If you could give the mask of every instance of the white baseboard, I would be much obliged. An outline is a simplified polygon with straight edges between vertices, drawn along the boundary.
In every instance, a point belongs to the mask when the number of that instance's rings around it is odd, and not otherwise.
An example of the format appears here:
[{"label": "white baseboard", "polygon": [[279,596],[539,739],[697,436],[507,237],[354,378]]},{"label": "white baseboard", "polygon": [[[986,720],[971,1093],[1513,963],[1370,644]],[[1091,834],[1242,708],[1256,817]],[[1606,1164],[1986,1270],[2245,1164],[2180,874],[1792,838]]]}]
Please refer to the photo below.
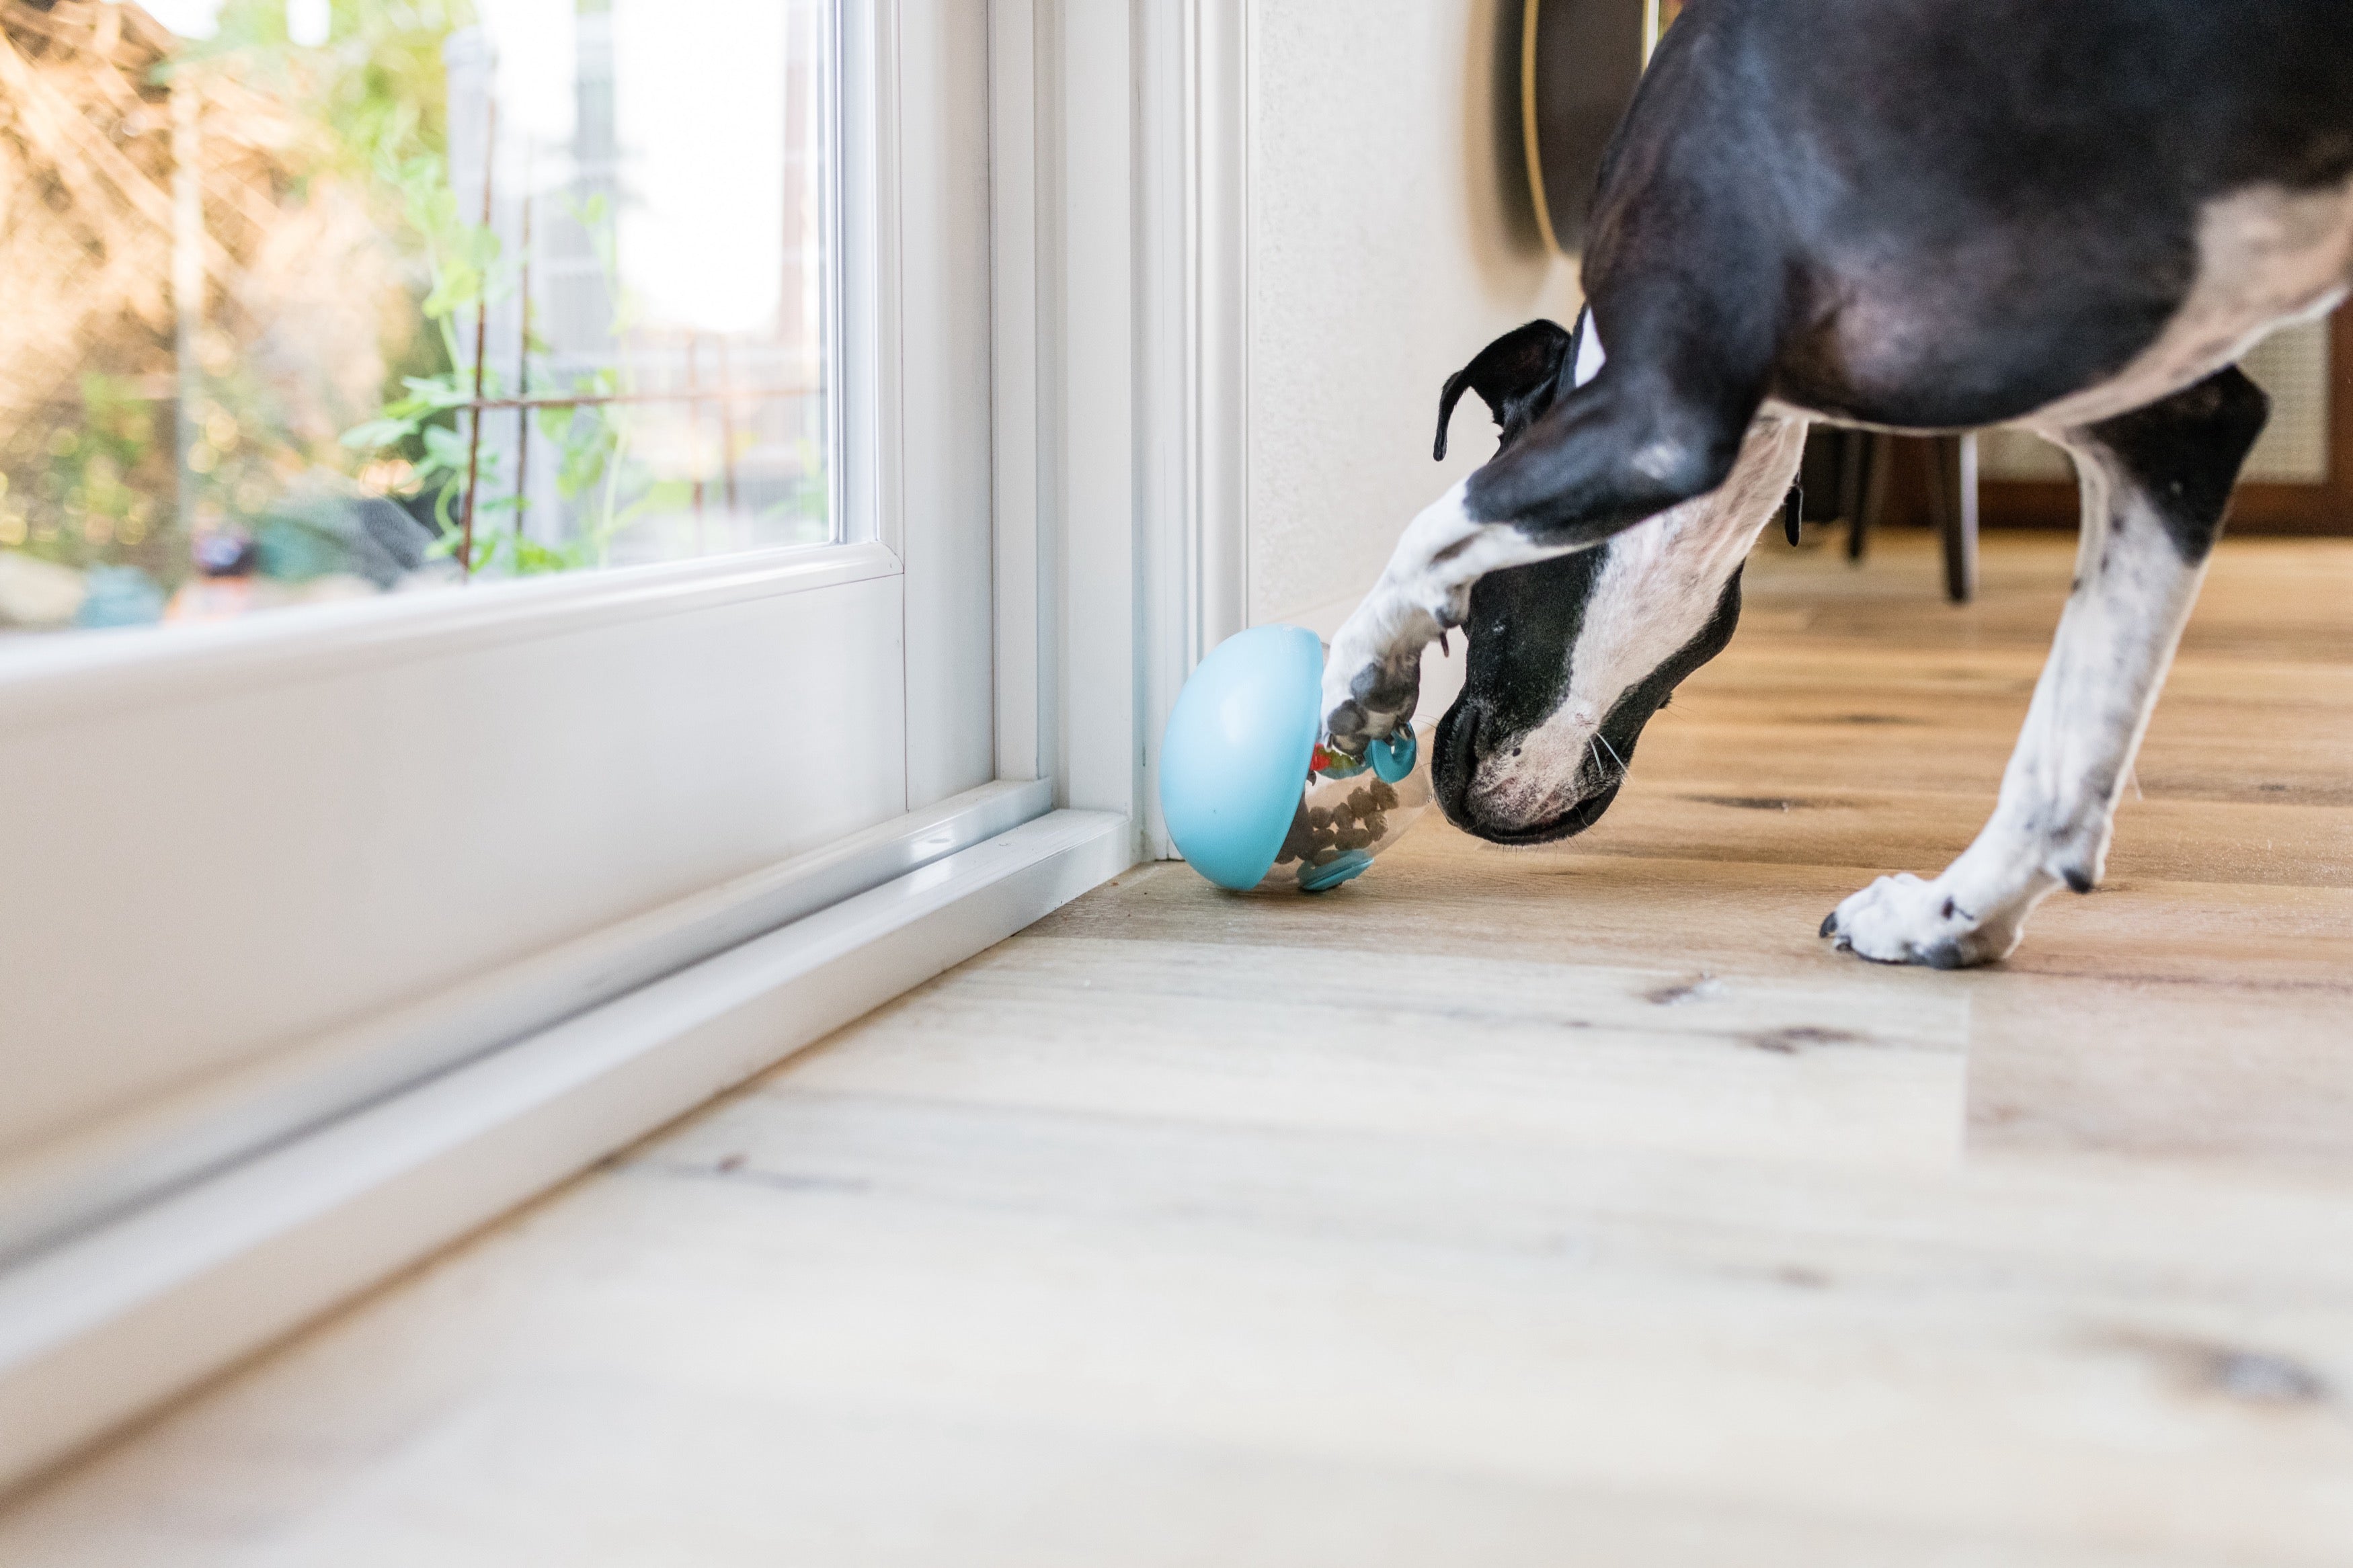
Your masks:
[{"label": "white baseboard", "polygon": [[41,1249],[189,1182],[627,994],[715,954],[1043,816],[1052,808],[1050,784],[996,782],[768,868],[749,873],[290,1048],[262,1052],[243,1066],[205,1078],[54,1142],[0,1159],[0,1276]]},{"label": "white baseboard", "polygon": [[5,1489],[363,1290],[896,995],[1007,937],[1135,862],[1135,830],[1124,816],[1063,810],[1032,821],[669,976],[194,1184],[0,1274],[0,1489]]}]

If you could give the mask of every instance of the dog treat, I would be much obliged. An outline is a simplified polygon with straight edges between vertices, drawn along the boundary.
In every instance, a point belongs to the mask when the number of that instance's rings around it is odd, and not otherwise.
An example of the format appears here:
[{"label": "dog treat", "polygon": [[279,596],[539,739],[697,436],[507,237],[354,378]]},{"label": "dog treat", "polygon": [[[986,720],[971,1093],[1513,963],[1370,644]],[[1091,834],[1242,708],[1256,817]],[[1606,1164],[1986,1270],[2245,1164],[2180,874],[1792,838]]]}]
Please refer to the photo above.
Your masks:
[{"label": "dog treat", "polygon": [[1297,811],[1277,856],[1276,866],[1261,887],[1268,889],[1295,889],[1302,875],[1327,867],[1350,853],[1377,854],[1402,835],[1430,800],[1426,766],[1419,766],[1398,785],[1388,784],[1366,768],[1318,749]]}]

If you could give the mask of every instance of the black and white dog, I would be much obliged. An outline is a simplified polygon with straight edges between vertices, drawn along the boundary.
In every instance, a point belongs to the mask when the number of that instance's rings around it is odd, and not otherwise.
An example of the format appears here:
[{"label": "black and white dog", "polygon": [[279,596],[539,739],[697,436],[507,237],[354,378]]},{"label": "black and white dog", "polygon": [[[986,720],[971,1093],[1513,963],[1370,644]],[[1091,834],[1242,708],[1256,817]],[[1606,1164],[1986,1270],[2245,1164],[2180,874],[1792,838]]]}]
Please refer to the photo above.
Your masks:
[{"label": "black and white dog", "polygon": [[2101,878],[2116,805],[2268,400],[2233,364],[2267,331],[2334,307],[2353,281],[2353,0],[1694,0],[1663,41],[1604,163],[1584,265],[1588,307],[1575,335],[1539,321],[1499,340],[1447,384],[1440,428],[1464,388],[1482,395],[1504,429],[1497,455],[1412,521],[1378,584],[1336,635],[1324,681],[1325,731],[1350,753],[1411,715],[1423,647],[1453,626],[1468,634],[1467,685],[1436,731],[1435,784],[1453,822],[1497,842],[1538,843],[1582,831],[1610,805],[1646,719],[1733,634],[1744,558],[1789,489],[1811,419],[1912,432],[2022,425],[2072,454],[2084,497],[2079,573],[1992,818],[1941,877],[1884,877],[1833,910],[1822,933],[1867,958],[1957,967],[2009,954],[2034,905],[2061,884],[2085,892]]}]

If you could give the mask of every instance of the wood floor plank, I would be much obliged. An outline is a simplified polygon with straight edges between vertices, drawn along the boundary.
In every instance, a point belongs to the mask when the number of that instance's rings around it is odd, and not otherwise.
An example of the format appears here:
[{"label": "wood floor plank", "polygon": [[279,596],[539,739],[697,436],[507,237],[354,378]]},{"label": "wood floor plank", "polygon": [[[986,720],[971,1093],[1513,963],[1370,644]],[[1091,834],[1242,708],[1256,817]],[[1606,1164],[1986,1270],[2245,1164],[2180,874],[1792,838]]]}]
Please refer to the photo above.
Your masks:
[{"label": "wood floor plank", "polygon": [[[812,1058],[795,1084],[866,1091],[998,1097],[1014,1105],[1102,1108],[1103,1094],[1287,1125],[1380,1125],[1403,1130],[1474,1129],[1482,1137],[1841,1162],[1952,1164],[1960,1155],[1968,1011],[1956,998],[1898,1013],[1841,986],[1708,976],[1694,970],[1575,967],[1473,957],[1423,956],[1406,972],[1379,952],[1069,939],[1017,942],[965,968],[951,990],[934,988],[901,1005],[871,1047]],[[985,1035],[970,1026],[976,1009],[991,1020]],[[1074,1017],[1071,998],[1083,992],[1090,1005]]]}]

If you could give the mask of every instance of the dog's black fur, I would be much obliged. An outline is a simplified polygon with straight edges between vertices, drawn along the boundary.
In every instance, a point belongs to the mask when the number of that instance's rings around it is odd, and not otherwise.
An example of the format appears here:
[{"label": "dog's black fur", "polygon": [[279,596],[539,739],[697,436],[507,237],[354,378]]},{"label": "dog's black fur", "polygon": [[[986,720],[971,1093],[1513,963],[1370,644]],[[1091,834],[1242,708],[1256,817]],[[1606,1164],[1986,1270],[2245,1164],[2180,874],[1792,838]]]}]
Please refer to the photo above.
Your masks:
[{"label": "dog's black fur", "polygon": [[[1466,485],[1463,510],[1552,547],[1582,547],[1721,485],[1767,400],[1840,421],[1919,432],[1970,428],[2015,420],[2116,378],[2174,321],[2199,275],[2200,219],[2212,201],[2254,185],[2319,191],[2353,179],[2353,4],[2346,0],[1694,0],[1664,40],[1604,163],[1583,278],[1609,363],[1584,387],[1569,384],[1577,345],[1554,322],[1535,322],[1498,341],[1446,384],[1439,432],[1463,389],[1479,392],[1504,428],[1500,450]],[[1482,823],[1469,787],[1479,759],[1530,730],[1559,701],[1597,555],[1587,552],[1487,574],[1467,597],[1468,679],[1438,733],[1435,784],[1457,825],[1499,841],[1536,841],[1582,831],[1608,808],[1615,786],[1535,828]],[[2185,561],[2203,560],[2267,403],[2243,374],[2231,369],[2088,430],[2150,494]],[[1622,760],[1674,685],[1725,646],[1739,610],[1736,574],[1712,623],[1682,654],[1618,701],[1601,733]]]},{"label": "dog's black fur", "polygon": [[1721,483],[1750,421],[1767,396],[1841,419],[1905,429],[1968,429],[2015,419],[2114,376],[2156,339],[2182,304],[2196,275],[2200,218],[2209,201],[2256,184],[2317,189],[2353,177],[2353,5],[2329,0],[1695,0],[1664,40],[1604,163],[1583,279],[1617,372],[1560,397],[1469,484],[1470,514],[1573,542],[1592,542]]}]

